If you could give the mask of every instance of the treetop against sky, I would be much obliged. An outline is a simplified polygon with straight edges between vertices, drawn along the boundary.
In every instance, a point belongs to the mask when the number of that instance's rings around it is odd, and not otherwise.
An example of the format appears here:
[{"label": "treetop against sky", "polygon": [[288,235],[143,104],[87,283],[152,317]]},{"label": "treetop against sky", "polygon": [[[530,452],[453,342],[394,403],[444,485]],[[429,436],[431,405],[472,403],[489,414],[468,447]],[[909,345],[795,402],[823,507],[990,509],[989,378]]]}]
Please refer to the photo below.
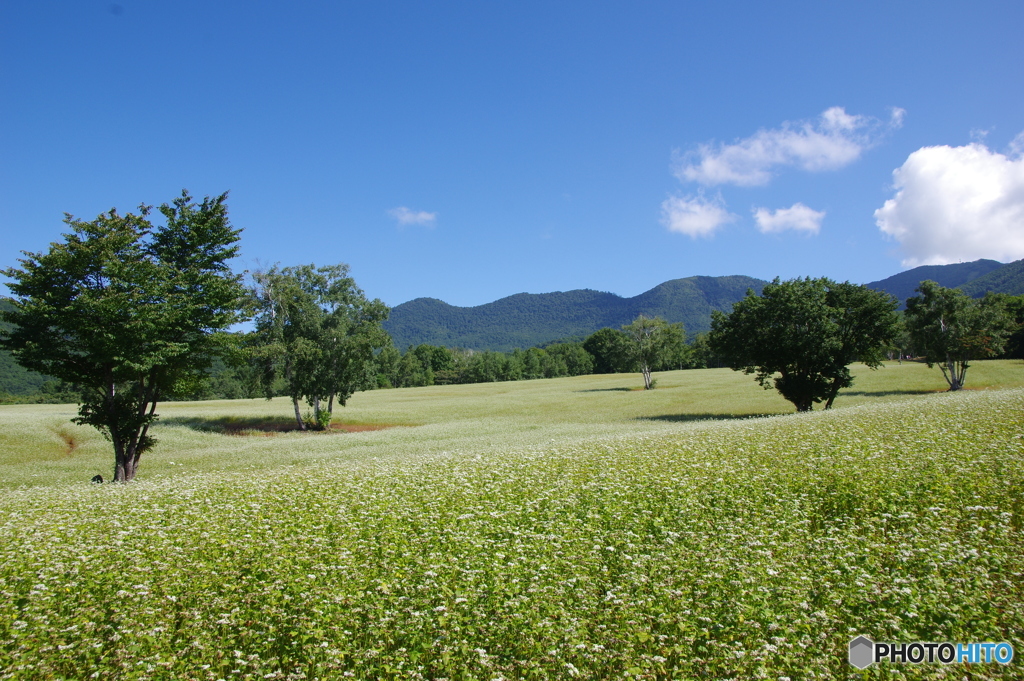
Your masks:
[{"label": "treetop against sky", "polygon": [[1016,2],[784,3],[509,3],[349,3],[141,2],[44,3],[14,0],[0,5],[1,116],[0,249],[10,267],[21,250],[39,251],[60,238],[64,211],[87,221],[115,206],[123,212],[190,189],[199,195],[230,193],[232,222],[245,230],[235,268],[346,262],[368,295],[394,306],[421,295],[472,306],[515,293],[592,288],[631,297],[669,279],[694,275],[821,276],[860,283],[881,279],[908,267],[990,258],[1006,262],[1024,257],[1024,93],[1019,86],[1024,5]]}]

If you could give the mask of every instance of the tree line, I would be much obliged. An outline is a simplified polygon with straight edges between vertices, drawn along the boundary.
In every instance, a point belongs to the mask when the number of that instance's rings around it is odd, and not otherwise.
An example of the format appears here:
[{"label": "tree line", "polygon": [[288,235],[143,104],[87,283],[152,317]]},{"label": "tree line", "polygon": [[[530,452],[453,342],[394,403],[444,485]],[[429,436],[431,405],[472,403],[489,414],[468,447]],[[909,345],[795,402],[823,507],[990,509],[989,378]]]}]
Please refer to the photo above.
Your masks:
[{"label": "tree line", "polygon": [[[57,379],[48,389],[52,395],[75,395],[80,406],[75,422],[96,427],[112,444],[115,455],[114,480],[133,480],[141,456],[156,444],[150,431],[159,401],[194,398],[217,388],[238,397],[288,395],[299,429],[324,429],[330,423],[335,405],[344,405],[356,391],[379,388],[528,379],[628,371],[641,373],[645,390],[654,388],[653,371],[723,365],[753,375],[765,389],[773,388],[803,412],[822,402],[830,409],[840,390],[854,383],[848,366],[858,361],[876,369],[893,349],[908,350],[941,370],[952,391],[962,389],[971,360],[1020,349],[1024,299],[990,295],[978,300],[931,282],[923,282],[900,318],[894,297],[866,287],[823,279],[774,280],[759,295],[750,289],[729,314],[714,312],[711,331],[688,342],[683,325],[641,315],[620,329],[604,328],[582,340],[507,352],[475,352],[422,344],[399,353],[381,325],[390,311],[380,300],[368,298],[351,277],[347,265],[273,267],[245,275],[232,272],[227,262],[237,254],[240,234],[228,221],[226,194],[197,202],[185,191],[171,202],[122,215],[114,208],[89,222],[65,215],[69,231],[45,253],[25,253],[18,266],[3,269],[15,298],[0,311],[0,344],[26,369]],[[251,319],[253,331],[229,334],[230,326]]]}]

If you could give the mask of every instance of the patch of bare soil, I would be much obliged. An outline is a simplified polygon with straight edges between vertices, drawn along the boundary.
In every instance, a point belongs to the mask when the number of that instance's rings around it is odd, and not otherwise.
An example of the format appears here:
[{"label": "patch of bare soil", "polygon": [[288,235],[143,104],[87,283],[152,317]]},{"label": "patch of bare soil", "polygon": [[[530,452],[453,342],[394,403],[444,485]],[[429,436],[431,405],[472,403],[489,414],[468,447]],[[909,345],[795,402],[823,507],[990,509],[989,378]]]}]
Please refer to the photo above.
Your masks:
[{"label": "patch of bare soil", "polygon": [[73,454],[81,444],[74,435],[65,431],[61,428],[57,427],[49,429],[61,440],[64,450],[65,457]]}]

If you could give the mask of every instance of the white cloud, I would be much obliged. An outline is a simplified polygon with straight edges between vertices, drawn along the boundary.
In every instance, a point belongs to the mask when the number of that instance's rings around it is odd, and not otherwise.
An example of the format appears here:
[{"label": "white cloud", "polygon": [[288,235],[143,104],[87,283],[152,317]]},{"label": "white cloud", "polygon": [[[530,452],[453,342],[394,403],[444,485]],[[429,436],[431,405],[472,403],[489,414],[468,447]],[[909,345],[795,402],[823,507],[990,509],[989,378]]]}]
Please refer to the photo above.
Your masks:
[{"label": "white cloud", "polygon": [[1010,156],[1018,158],[1024,155],[1024,131],[1022,131],[1010,142],[1009,146]]},{"label": "white cloud", "polygon": [[400,206],[387,211],[389,215],[395,219],[400,226],[413,225],[418,225],[433,226],[436,220],[437,214],[424,211],[414,211],[404,206]]},{"label": "white cloud", "polygon": [[709,237],[722,226],[735,220],[736,216],[728,212],[720,196],[710,200],[701,195],[691,197],[671,197],[662,202],[662,223],[671,231],[682,233],[694,238],[701,237]]},{"label": "white cloud", "polygon": [[896,194],[873,214],[881,231],[899,242],[906,257],[902,262],[906,266],[941,264],[987,258],[1006,261],[1024,258],[1024,157],[1024,136],[1018,136],[1010,145],[1010,155],[1001,154],[978,142],[959,147],[941,146],[921,148],[911,154],[903,165],[893,172]]},{"label": "white cloud", "polygon": [[864,150],[876,143],[883,130],[901,127],[905,112],[902,108],[893,108],[888,126],[873,117],[847,114],[843,107],[832,107],[823,112],[817,120],[793,123],[785,122],[780,128],[760,131],[749,137],[730,144],[700,144],[698,149],[677,159],[676,176],[683,181],[693,181],[705,185],[733,184],[741,187],[768,184],[776,167],[792,166],[813,172],[838,169],[856,160]]},{"label": "white cloud", "polygon": [[758,208],[753,211],[758,228],[763,233],[777,233],[789,230],[802,231],[812,234],[817,234],[820,229],[821,222],[825,215],[823,211],[816,211],[799,202],[788,208],[781,208],[771,212],[765,208]]},{"label": "white cloud", "polygon": [[901,127],[906,114],[906,110],[899,107],[891,107],[890,112],[891,116],[889,126],[890,129],[897,129]]}]

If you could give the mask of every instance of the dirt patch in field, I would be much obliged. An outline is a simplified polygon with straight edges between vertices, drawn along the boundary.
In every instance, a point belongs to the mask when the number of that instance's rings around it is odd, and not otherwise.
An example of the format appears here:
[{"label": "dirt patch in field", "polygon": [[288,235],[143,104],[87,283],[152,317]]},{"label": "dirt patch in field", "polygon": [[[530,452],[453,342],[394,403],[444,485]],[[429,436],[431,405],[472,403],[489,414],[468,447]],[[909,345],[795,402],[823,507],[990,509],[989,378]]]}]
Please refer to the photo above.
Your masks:
[{"label": "dirt patch in field", "polygon": [[[181,417],[161,419],[161,423],[184,426],[196,430],[236,436],[271,436],[281,433],[297,432],[301,430],[295,420],[289,417],[223,417],[210,419]],[[311,434],[338,434],[373,431],[402,426],[407,424],[371,423],[332,423],[328,429],[323,431],[305,431]]]},{"label": "dirt patch in field", "polygon": [[51,427],[50,430],[58,437],[62,444],[64,450],[63,454],[70,457],[80,447],[80,441],[76,438],[74,434],[68,432],[66,428],[59,426],[57,427]]}]

